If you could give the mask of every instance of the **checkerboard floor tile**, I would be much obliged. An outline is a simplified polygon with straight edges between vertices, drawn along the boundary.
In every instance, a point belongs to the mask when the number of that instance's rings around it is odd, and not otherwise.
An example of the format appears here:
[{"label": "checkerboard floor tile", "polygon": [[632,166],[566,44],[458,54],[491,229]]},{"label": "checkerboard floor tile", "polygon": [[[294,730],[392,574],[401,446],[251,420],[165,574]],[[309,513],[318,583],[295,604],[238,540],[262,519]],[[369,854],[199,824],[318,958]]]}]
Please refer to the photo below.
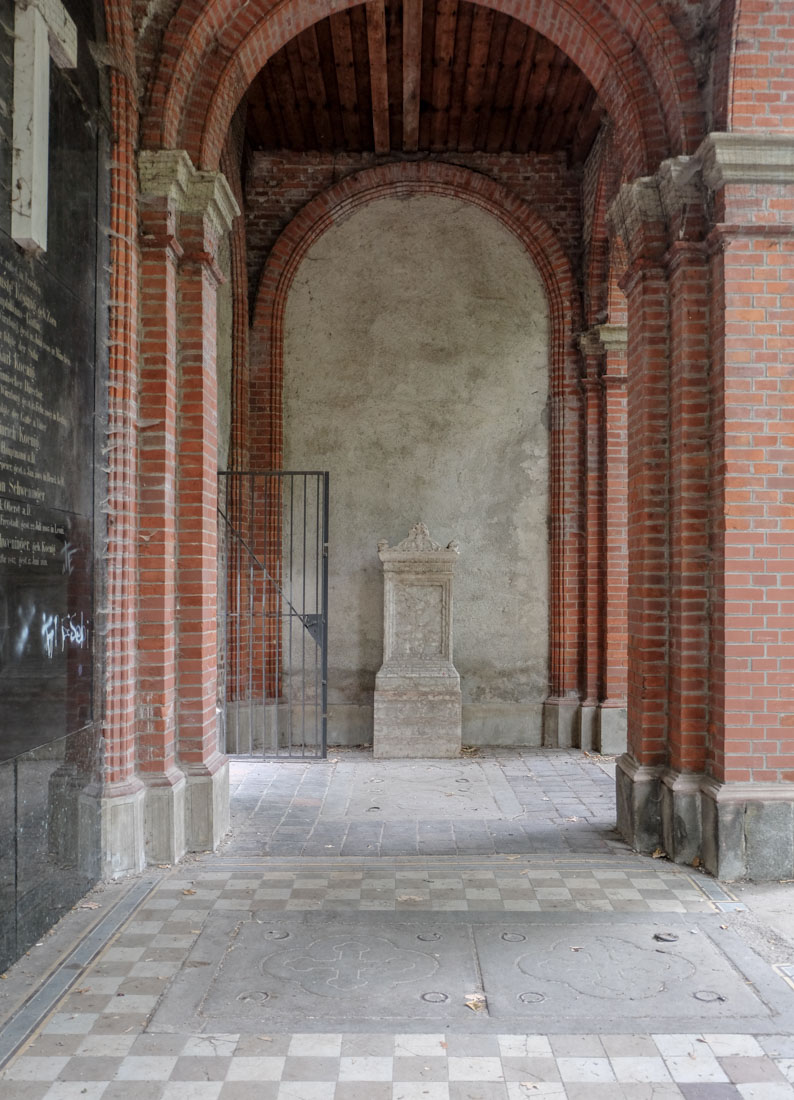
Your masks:
[{"label": "checkerboard floor tile", "polygon": [[[90,1100],[190,1098],[304,1100],[327,1096],[331,1100],[372,1100],[382,1095],[390,1100],[485,1097],[526,1098],[539,1095],[563,1097],[704,1097],[767,1100],[794,1096],[792,1060],[767,1054],[782,1037],[741,1035],[502,1035],[488,1036],[454,1033],[351,1035],[342,1033],[245,1036],[233,1035],[147,1035],[137,1027],[123,1037],[92,1031],[75,1046],[68,1033],[43,1032],[4,1072],[0,1086],[4,1100]],[[60,1035],[64,1053],[53,1054],[52,1034]]]}]

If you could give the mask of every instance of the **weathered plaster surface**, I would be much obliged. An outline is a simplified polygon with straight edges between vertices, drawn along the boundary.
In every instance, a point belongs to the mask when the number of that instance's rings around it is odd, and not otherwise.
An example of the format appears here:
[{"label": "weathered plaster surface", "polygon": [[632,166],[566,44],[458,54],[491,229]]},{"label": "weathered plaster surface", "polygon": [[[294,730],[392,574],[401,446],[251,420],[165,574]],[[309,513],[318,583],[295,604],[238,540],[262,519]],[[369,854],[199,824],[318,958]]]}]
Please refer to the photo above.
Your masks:
[{"label": "weathered plaster surface", "polygon": [[382,658],[382,582],[375,542],[382,536],[396,542],[421,517],[441,543],[456,537],[462,548],[456,582],[454,653],[463,693],[464,740],[539,743],[541,703],[546,693],[548,641],[548,434],[547,430],[548,316],[541,279],[520,242],[488,213],[444,196],[377,200],[326,232],[309,250],[290,291],[285,320],[285,468],[331,470],[329,694],[331,740],[360,740],[371,731],[372,690]]}]

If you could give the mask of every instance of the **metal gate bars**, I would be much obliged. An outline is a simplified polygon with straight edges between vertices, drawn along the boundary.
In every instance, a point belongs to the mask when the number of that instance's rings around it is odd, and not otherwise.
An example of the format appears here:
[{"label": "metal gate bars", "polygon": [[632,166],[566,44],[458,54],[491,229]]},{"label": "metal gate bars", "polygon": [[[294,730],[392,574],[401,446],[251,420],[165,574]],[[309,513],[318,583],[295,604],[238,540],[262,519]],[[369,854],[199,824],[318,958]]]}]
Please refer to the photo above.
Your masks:
[{"label": "metal gate bars", "polygon": [[219,689],[227,753],[241,756],[290,759],[325,756],[327,727],[328,472],[223,472],[219,474],[219,545],[221,558],[219,602]]}]

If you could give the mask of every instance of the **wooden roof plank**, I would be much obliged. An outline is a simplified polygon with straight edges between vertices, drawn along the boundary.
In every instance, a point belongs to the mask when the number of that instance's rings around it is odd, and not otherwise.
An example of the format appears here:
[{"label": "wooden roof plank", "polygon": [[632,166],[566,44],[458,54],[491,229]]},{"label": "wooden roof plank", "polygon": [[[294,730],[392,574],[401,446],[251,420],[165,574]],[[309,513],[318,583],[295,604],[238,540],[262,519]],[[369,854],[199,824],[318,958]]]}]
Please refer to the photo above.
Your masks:
[{"label": "wooden roof plank", "polygon": [[502,67],[507,32],[511,18],[498,11],[494,17],[493,29],[490,41],[484,81],[478,114],[475,142],[475,149],[485,150],[487,137],[490,128],[495,94]]},{"label": "wooden roof plank", "polygon": [[297,38],[293,38],[284,46],[284,52],[291,78],[295,100],[304,136],[304,148],[311,149],[317,147],[312,111],[307,89],[306,68],[303,64]]},{"label": "wooden roof plank", "polygon": [[345,137],[347,148],[354,151],[360,151],[362,147],[358,113],[359,109],[355,73],[355,63],[349,14],[347,10],[342,10],[329,16],[337,77],[337,83]]},{"label": "wooden roof plank", "polygon": [[298,44],[304,70],[307,92],[312,111],[313,125],[318,147],[327,151],[333,148],[333,134],[318,41],[315,26],[312,25],[298,37]]},{"label": "wooden roof plank", "polygon": [[418,151],[420,106],[422,27],[423,0],[403,0],[403,149],[407,152],[414,152]]},{"label": "wooden roof plank", "polygon": [[422,38],[420,92],[420,115],[418,148],[424,151],[430,149],[433,88],[433,81],[435,50],[435,31],[437,0],[430,0],[423,4],[422,19]]},{"label": "wooden roof plank", "polygon": [[461,0],[458,9],[455,34],[454,55],[451,78],[450,103],[447,131],[446,148],[453,150],[457,149],[460,126],[463,110],[465,84],[468,66],[468,55],[474,11],[474,5],[466,0]]},{"label": "wooden roof plank", "polygon": [[533,66],[537,41],[537,33],[533,28],[528,28],[523,48],[521,60],[514,89],[508,124],[503,140],[503,150],[508,151],[513,151],[518,127],[523,106],[526,100],[529,81]]},{"label": "wooden roof plank", "polygon": [[391,150],[390,133],[386,15],[384,0],[371,0],[366,6],[368,52],[372,106],[372,116],[374,147],[376,154],[383,155]]},{"label": "wooden roof plank", "polygon": [[491,9],[476,5],[474,10],[464,91],[464,106],[459,129],[458,148],[463,152],[473,151],[476,139],[480,107],[482,100],[495,12]]},{"label": "wooden roof plank", "polygon": [[287,57],[283,48],[271,58],[266,67],[270,69],[275,98],[282,115],[286,137],[286,147],[301,151],[306,149],[305,137],[297,104]]},{"label": "wooden roof plank", "polygon": [[369,150],[374,148],[372,121],[372,99],[368,53],[368,38],[366,20],[366,9],[364,4],[359,4],[349,9],[355,72],[355,79],[358,101],[358,117],[362,149]]},{"label": "wooden roof plank", "polygon": [[432,111],[430,149],[441,151],[447,149],[452,80],[456,41],[456,29],[458,14],[458,0],[438,0],[435,31],[435,41],[432,92]]},{"label": "wooden roof plank", "polygon": [[494,91],[490,122],[484,135],[482,146],[487,152],[497,152],[503,149],[504,141],[512,110],[513,97],[523,56],[524,47],[527,37],[528,28],[516,20],[510,19],[507,25],[503,51],[499,72]]}]

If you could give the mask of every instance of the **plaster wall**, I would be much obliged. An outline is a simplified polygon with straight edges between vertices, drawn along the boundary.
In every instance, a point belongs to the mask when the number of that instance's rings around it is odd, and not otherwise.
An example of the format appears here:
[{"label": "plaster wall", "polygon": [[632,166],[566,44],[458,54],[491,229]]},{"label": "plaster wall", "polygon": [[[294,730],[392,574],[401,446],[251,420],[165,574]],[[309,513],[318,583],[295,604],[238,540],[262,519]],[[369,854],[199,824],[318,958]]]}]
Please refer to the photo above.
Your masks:
[{"label": "plaster wall", "polygon": [[418,519],[426,522],[437,542],[459,539],[462,551],[455,577],[453,659],[462,679],[464,743],[540,744],[542,703],[547,693],[548,635],[548,433],[547,429],[548,313],[541,279],[521,243],[491,215],[475,206],[437,195],[374,201],[325,233],[310,249],[297,273],[287,302],[284,343],[284,468],[330,470],[329,742],[356,743],[371,740],[373,679],[382,662],[383,598],[377,539],[399,542]]}]

